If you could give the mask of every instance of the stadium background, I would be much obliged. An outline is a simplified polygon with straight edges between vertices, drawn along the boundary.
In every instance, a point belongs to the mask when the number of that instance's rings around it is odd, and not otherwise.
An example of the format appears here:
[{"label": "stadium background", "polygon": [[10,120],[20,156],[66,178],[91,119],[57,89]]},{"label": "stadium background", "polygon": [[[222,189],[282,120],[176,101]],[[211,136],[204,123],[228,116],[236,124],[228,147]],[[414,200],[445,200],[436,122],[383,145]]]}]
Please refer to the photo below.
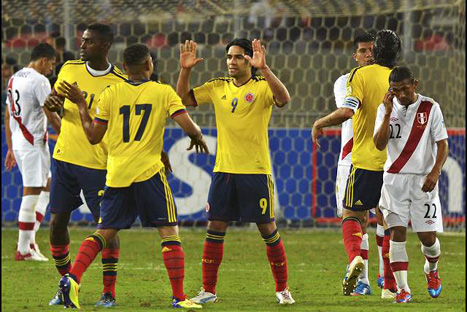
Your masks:
[{"label": "stadium background", "polygon": [[[194,39],[198,44],[199,56],[205,59],[192,73],[191,87],[214,77],[227,75],[225,63],[225,44],[235,37],[260,38],[267,47],[267,62],[289,90],[292,100],[286,108],[274,110],[270,125],[270,147],[276,185],[276,213],[281,223],[292,227],[313,226],[327,226],[338,222],[335,213],[334,183],[340,143],[339,129],[329,129],[321,140],[321,150],[311,144],[311,125],[317,118],[334,110],[333,82],[356,65],[351,59],[353,38],[357,32],[389,28],[397,32],[402,37],[404,54],[401,64],[409,66],[420,81],[419,92],[440,102],[450,134],[450,156],[439,181],[445,224],[448,230],[465,230],[465,1],[454,0],[400,1],[365,0],[339,1],[200,1],[136,1],[132,3],[122,0],[88,1],[51,0],[47,1],[2,1],[2,97],[4,101],[5,78],[3,72],[4,59],[15,60],[20,67],[28,64],[31,49],[39,42],[55,43],[58,37],[66,38],[66,50],[77,55],[81,34],[89,23],[99,21],[109,23],[114,28],[116,36],[109,58],[121,68],[122,54],[126,46],[139,42],[147,44],[155,55],[157,76],[162,81],[175,87],[178,75],[178,44],[187,39]],[[165,148],[169,153],[174,171],[169,180],[173,189],[181,218],[185,224],[202,224],[205,220],[204,208],[215,156],[195,155],[186,152],[187,140],[170,121],[165,136]],[[22,187],[19,171],[5,172],[2,160],[2,226],[15,225],[20,204]],[[208,106],[189,111],[196,122],[202,126],[210,148],[214,152],[216,132],[213,111]],[[90,222],[92,218],[84,207],[74,213],[72,221],[77,224]],[[2,125],[2,158],[7,151]]]}]

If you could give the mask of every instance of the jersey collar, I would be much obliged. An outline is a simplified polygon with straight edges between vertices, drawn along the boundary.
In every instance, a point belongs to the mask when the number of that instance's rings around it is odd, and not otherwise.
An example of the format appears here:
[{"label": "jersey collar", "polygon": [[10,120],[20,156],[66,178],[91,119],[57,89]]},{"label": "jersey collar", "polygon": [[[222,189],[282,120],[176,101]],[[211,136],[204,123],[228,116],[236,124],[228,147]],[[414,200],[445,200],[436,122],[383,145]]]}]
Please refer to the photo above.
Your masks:
[{"label": "jersey collar", "polygon": [[106,70],[100,71],[92,69],[88,64],[88,62],[85,62],[85,66],[87,70],[93,77],[97,77],[106,75],[107,74],[113,70],[113,64],[111,63],[109,63],[109,67]]},{"label": "jersey collar", "polygon": [[129,79],[126,82],[132,85],[137,86],[147,82],[151,80],[149,79],[145,79],[138,81],[133,81]]}]

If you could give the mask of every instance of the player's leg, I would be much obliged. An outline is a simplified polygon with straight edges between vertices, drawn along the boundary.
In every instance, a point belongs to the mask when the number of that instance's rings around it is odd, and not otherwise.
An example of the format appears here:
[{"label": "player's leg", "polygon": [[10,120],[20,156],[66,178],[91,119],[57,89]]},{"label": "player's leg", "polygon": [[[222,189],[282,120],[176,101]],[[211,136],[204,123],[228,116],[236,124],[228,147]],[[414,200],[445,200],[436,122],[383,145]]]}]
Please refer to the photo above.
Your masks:
[{"label": "player's leg", "polygon": [[[411,293],[407,277],[409,263],[406,248],[406,236],[407,226],[391,226],[390,230],[391,236],[389,254],[391,268],[397,285],[398,291],[395,303],[405,303],[411,301]],[[396,218],[400,216],[395,215],[393,216],[388,216],[388,218]],[[392,219],[391,221],[391,225],[396,224]],[[405,223],[404,220],[398,224]]]},{"label": "player's leg", "polygon": [[384,232],[383,217],[379,207],[375,207],[376,222],[377,220],[376,229],[376,234],[375,236],[378,254],[378,276],[377,283],[378,287],[383,288],[384,288],[384,264],[382,254],[382,248],[384,236]]},{"label": "player's leg", "polygon": [[394,299],[397,293],[397,287],[396,283],[390,263],[389,253],[390,247],[390,231],[383,217],[383,226],[384,234],[383,238],[381,251],[383,260],[383,274],[384,282],[381,297],[383,299]]},{"label": "player's leg", "polygon": [[438,265],[439,260],[441,253],[440,243],[435,231],[432,232],[417,232],[418,236],[421,243],[421,250],[426,259],[424,266],[424,271],[426,278],[428,284],[427,289],[431,297],[436,298],[440,295],[442,288],[441,280],[439,276]]},{"label": "player's leg", "polygon": [[369,241],[367,232],[367,228],[369,223],[369,211],[366,211],[362,225],[362,233],[363,233],[361,245],[361,251],[360,255],[364,262],[364,268],[359,276],[356,288],[352,295],[356,296],[361,295],[371,295],[371,290],[370,283],[368,277],[368,267]]},{"label": "player's leg", "polygon": [[233,175],[231,174],[216,172],[213,176],[208,196],[208,201],[206,207],[208,222],[205,242],[203,247],[202,270],[203,287],[197,296],[191,299],[197,303],[213,303],[217,301],[217,294],[216,289],[218,278],[219,268],[222,262],[224,250],[224,240],[228,226],[228,221],[234,221],[239,219],[237,202],[235,196],[235,187],[233,181]]}]

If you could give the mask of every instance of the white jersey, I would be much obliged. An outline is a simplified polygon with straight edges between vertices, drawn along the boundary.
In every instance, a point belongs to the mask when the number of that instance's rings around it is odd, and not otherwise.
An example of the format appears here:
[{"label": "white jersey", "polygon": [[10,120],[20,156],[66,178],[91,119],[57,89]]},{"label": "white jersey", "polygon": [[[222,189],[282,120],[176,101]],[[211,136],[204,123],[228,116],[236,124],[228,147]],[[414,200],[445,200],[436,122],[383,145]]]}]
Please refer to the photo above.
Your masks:
[{"label": "white jersey", "polygon": [[[419,94],[416,102],[406,107],[400,104],[395,96],[393,100],[393,109],[390,118],[390,136],[388,144],[388,157],[384,167],[384,171],[390,173],[422,174],[425,175],[431,171],[435,163],[437,149],[436,142],[448,138],[447,131],[445,126],[443,116],[439,104],[432,99]],[[384,103],[378,107],[375,125],[375,132],[380,126],[384,117],[385,111]]]},{"label": "white jersey", "polygon": [[17,150],[32,149],[45,145],[47,141],[47,119],[43,110],[44,101],[51,91],[50,81],[43,75],[31,68],[23,68],[11,77],[8,84],[7,97],[6,103],[8,107],[10,115],[10,127],[12,134],[13,149]]},{"label": "white jersey", "polygon": [[[341,130],[341,146],[338,164],[341,165],[351,165],[351,152],[353,145],[353,130],[352,119],[348,119],[348,120],[342,123]],[[341,76],[335,81],[334,86],[334,94],[337,108],[341,108],[343,105],[346,93],[346,84],[350,73]]]}]

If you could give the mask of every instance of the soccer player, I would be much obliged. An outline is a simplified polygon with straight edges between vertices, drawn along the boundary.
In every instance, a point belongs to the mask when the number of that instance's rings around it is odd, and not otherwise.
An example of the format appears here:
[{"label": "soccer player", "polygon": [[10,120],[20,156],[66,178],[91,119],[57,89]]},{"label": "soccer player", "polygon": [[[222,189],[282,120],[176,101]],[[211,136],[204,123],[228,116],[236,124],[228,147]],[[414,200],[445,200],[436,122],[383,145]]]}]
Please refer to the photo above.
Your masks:
[{"label": "soccer player", "polygon": [[410,69],[406,67],[395,67],[389,76],[390,90],[385,94],[383,103],[378,108],[374,134],[374,142],[378,150],[387,150],[388,159],[385,163],[380,205],[391,233],[389,257],[397,284],[398,292],[395,302],[404,303],[411,301],[412,297],[407,279],[409,261],[406,249],[406,236],[409,220],[422,245],[421,249],[426,259],[424,268],[430,296],[435,298],[440,295],[442,288],[438,267],[438,263],[441,252],[437,232],[443,232],[441,207],[437,183],[448,154],[447,132],[439,104],[432,99],[415,92],[418,82],[414,77]]},{"label": "soccer player", "polygon": [[[52,255],[55,261],[55,265],[62,276],[69,272],[71,267],[70,240],[68,225],[72,211],[78,208],[83,203],[79,195],[82,189],[87,204],[91,211],[96,222],[100,216],[99,204],[104,191],[105,183],[107,155],[107,148],[105,143],[93,145],[89,143],[81,126],[79,112],[77,106],[68,100],[63,98],[58,89],[54,86],[54,91],[58,95],[49,95],[45,103],[50,109],[55,110],[63,106],[63,114],[61,131],[54,149],[53,158],[50,206],[52,215],[50,227],[50,241]],[[126,76],[121,71],[108,61],[107,56],[113,40],[113,32],[110,26],[103,24],[92,24],[87,27],[82,36],[80,50],[81,60],[67,61],[61,69],[55,86],[64,80],[77,85],[82,91],[91,116],[95,116],[97,98],[106,87],[126,80]],[[102,253],[103,275],[104,288],[100,299],[96,305],[107,307],[115,305],[115,287],[119,254],[119,241],[118,236],[108,241]],[[63,304],[60,289],[48,305]]]},{"label": "soccer player", "polygon": [[[384,163],[386,159],[386,150],[380,151],[375,147],[373,140],[374,124],[377,108],[389,87],[388,79],[391,70],[396,64],[401,54],[401,41],[397,34],[390,30],[381,30],[376,35],[373,51],[375,64],[354,68],[350,73],[347,83],[347,91],[343,106],[332,113],[316,121],[313,126],[312,134],[313,142],[317,142],[318,135],[322,135],[323,128],[339,124],[352,117],[353,123],[353,143],[351,160],[352,164],[350,171],[343,201],[343,218],[342,225],[344,244],[348,257],[349,265],[342,284],[344,295],[351,295],[356,288],[358,276],[364,269],[365,265],[361,255],[362,227],[367,211],[377,206],[380,198]],[[396,285],[390,285],[386,267],[385,270],[385,288]]]},{"label": "soccer player", "polygon": [[65,81],[58,88],[70,100],[78,105],[82,126],[90,143],[97,145],[108,131],[108,154],[106,187],[101,204],[101,218],[96,232],[84,240],[69,274],[62,277],[60,285],[65,298],[65,307],[79,307],[78,296],[79,285],[82,275],[105,245],[115,237],[120,229],[129,229],[139,215],[144,227],[157,227],[161,238],[162,255],[171,283],[173,294],[172,306],[176,308],[199,308],[203,307],[190,301],[183,291],[184,269],[184,254],[178,232],[176,206],[165,173],[161,157],[166,119],[168,114],[192,139],[188,151],[195,147],[197,151],[209,153],[199,127],[192,121],[179,97],[170,86],[149,80],[154,68],[148,48],[144,45],[136,44],[125,49],[123,66],[128,75],[128,81],[108,87],[100,96],[97,105],[97,113],[93,121],[89,113],[87,104],[79,88]]},{"label": "soccer player", "polygon": [[[180,46],[180,60],[181,68],[177,85],[177,92],[186,106],[195,106],[207,103],[213,104],[215,112],[218,133],[216,162],[206,208],[208,220],[207,231],[202,260],[203,289],[193,300],[198,303],[217,302],[216,288],[219,267],[223,257],[224,240],[229,221],[255,222],[266,245],[266,251],[276,285],[276,296],[279,304],[291,304],[295,302],[290,293],[287,282],[287,261],[284,246],[274,220],[274,186],[271,176],[271,166],[268,148],[268,126],[273,106],[283,107],[290,99],[287,89],[266,64],[265,58],[266,50],[259,40],[235,39],[226,46],[226,61],[230,77],[216,78],[190,90],[189,81],[190,72],[202,59],[196,57],[196,42],[188,41]],[[254,76],[255,70],[260,70],[263,76]]]},{"label": "soccer player", "polygon": [[49,260],[43,255],[35,241],[35,235],[39,228],[49,201],[49,190],[50,154],[47,139],[47,119],[51,123],[54,130],[59,134],[61,121],[59,115],[44,108],[44,102],[51,89],[49,81],[45,76],[51,73],[55,63],[55,49],[47,43],[40,43],[32,50],[30,64],[16,73],[8,80],[8,94],[6,102],[9,108],[5,110],[5,127],[8,149],[5,159],[5,168],[9,171],[17,164],[21,173],[23,182],[23,194],[18,219],[19,235],[17,249],[15,255],[15,260],[20,261],[24,260],[47,261]]},{"label": "soccer player", "polygon": [[[337,215],[342,218],[343,202],[344,195],[351,164],[351,152],[353,144],[353,137],[352,120],[348,119],[342,123],[341,132],[341,148],[339,156],[336,179],[336,193]],[[369,211],[367,211],[362,227],[363,234],[361,248],[361,255],[365,263],[365,267],[360,276],[355,290],[351,295],[371,295],[371,290],[370,283],[368,277],[368,254],[369,246],[368,235],[366,231],[369,220]],[[374,35],[367,33],[361,33],[356,36],[353,46],[354,50],[352,57],[360,66],[370,65],[373,61],[373,47]],[[381,247],[384,234],[384,230],[381,213],[377,210],[377,215],[378,221],[377,225],[376,238],[378,247],[379,263],[379,268],[378,285],[382,284],[383,274],[383,262],[381,252]],[[337,108],[343,107],[346,91],[346,84],[350,74],[348,73],[339,77],[334,84],[334,94]]]}]

